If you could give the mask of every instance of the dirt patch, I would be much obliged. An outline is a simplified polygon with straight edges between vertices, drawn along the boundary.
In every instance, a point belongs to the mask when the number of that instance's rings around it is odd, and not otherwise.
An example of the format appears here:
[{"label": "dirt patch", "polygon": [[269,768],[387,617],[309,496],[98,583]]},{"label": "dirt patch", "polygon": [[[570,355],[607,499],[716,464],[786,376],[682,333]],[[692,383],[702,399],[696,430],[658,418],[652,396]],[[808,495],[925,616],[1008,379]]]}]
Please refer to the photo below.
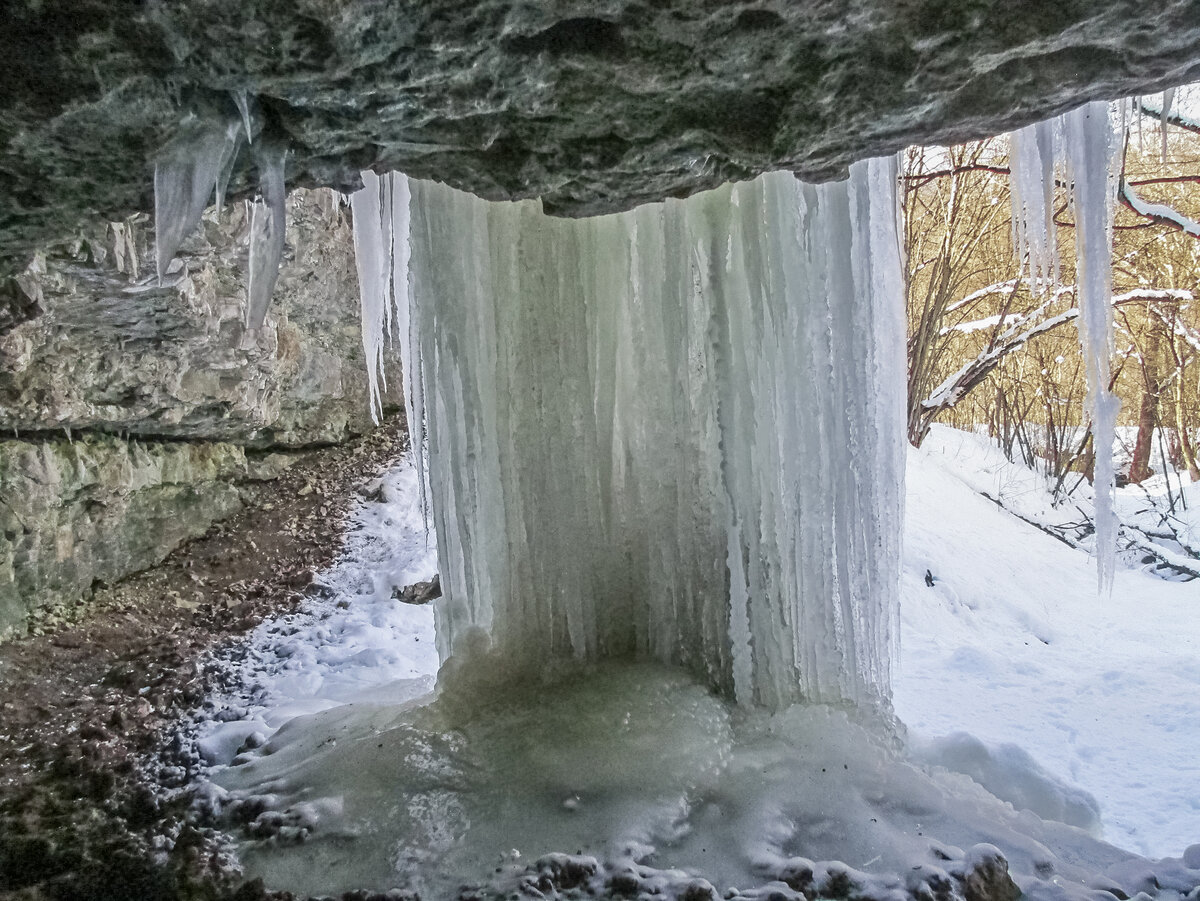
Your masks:
[{"label": "dirt patch", "polygon": [[166,750],[176,721],[200,702],[209,689],[201,663],[205,653],[235,640],[266,618],[296,608],[317,571],[331,564],[342,546],[345,519],[359,487],[397,457],[406,442],[402,421],[392,421],[362,440],[304,454],[274,481],[243,486],[244,510],[173,553],[161,566],[97,590],[86,621],[0,646],[0,899],[231,899],[280,898],[230,872],[219,834],[188,824],[184,801],[164,801],[138,766],[147,755]]}]

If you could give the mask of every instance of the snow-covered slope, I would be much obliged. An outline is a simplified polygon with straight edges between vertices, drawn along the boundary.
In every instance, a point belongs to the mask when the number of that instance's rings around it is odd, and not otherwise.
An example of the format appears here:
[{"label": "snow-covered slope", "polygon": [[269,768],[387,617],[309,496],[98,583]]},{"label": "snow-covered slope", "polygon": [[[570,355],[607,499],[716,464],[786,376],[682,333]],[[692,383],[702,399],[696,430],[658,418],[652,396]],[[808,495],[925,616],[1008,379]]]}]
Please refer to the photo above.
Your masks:
[{"label": "snow-covered slope", "polygon": [[1119,568],[1111,598],[1097,595],[1095,566],[1085,553],[1072,549],[1005,512],[978,492],[1023,504],[1025,512],[1049,505],[1039,477],[1011,464],[976,435],[936,428],[922,448],[909,453],[902,609],[902,653],[895,686],[895,710],[915,736],[941,736],[964,730],[988,745],[1016,744],[1052,773],[1079,785],[1099,801],[1104,839],[1149,856],[1177,855],[1200,838],[1200,582],[1169,582],[1139,571]]}]

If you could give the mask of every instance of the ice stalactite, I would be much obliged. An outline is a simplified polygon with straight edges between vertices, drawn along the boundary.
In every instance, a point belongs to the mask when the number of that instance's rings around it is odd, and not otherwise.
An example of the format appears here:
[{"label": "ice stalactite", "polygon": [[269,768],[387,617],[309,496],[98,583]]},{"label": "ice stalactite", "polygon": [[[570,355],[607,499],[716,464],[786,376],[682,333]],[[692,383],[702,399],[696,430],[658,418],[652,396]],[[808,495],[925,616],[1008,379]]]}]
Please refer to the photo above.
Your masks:
[{"label": "ice stalactite", "polygon": [[1110,590],[1115,568],[1117,525],[1113,508],[1115,473],[1112,453],[1119,402],[1111,390],[1111,356],[1113,351],[1111,273],[1113,208],[1116,182],[1112,172],[1114,131],[1108,104],[1099,102],[1086,105],[1055,119],[1040,123],[1011,134],[1011,160],[1015,251],[1020,261],[1028,253],[1031,278],[1035,270],[1057,281],[1057,255],[1052,214],[1055,162],[1062,160],[1068,172],[1076,223],[1075,238],[1079,336],[1087,375],[1088,394],[1087,407],[1091,419],[1095,465],[1093,481],[1096,501],[1096,554],[1101,592]]},{"label": "ice stalactite", "polygon": [[[193,115],[155,161],[155,221],[157,271],[160,282],[184,240],[195,230],[211,197],[220,211],[240,147],[252,134],[252,111],[245,91],[232,94],[241,118],[203,120]],[[286,184],[284,173],[286,146],[257,140],[254,145],[260,192],[251,209],[247,295],[245,327],[254,331],[263,325],[277,278],[286,238]]]},{"label": "ice stalactite", "polygon": [[[801,699],[887,709],[898,574],[904,410],[902,277],[896,223],[894,160],[855,164],[848,182],[809,187],[783,173],[618,215],[576,221],[547,218],[533,202],[492,204],[426,181],[411,184],[410,343],[402,341],[412,425],[427,421],[432,510],[445,596],[437,612],[442,658],[465,656],[484,633],[498,658],[534,669],[555,658],[637,657],[681,665],[741,702],[778,708]],[[360,268],[382,286],[387,227],[376,211],[381,190],[369,186],[355,201],[356,240],[369,252]],[[365,318],[383,325],[381,292],[364,287]],[[393,249],[404,245],[399,201],[393,203]]]},{"label": "ice stalactite", "polygon": [[1120,404],[1111,389],[1111,357],[1113,350],[1111,287],[1112,234],[1115,179],[1111,171],[1113,156],[1113,131],[1107,103],[1090,103],[1063,116],[1066,153],[1073,186],[1072,192],[1076,223],[1076,246],[1080,341],[1083,346],[1088,390],[1088,407],[1092,417],[1096,511],[1096,551],[1100,591],[1110,591],[1115,571],[1117,524],[1114,508],[1115,478],[1113,453],[1116,420]]},{"label": "ice stalactite", "polygon": [[195,229],[210,198],[216,194],[218,203],[223,196],[228,177],[227,172],[238,147],[238,125],[233,122],[202,122],[194,119],[183,127],[176,138],[156,160],[154,180],[155,198],[155,227],[157,272],[160,282],[165,275],[169,264],[182,243]]},{"label": "ice stalactite", "polygon": [[360,291],[362,335],[369,385],[369,401],[372,418],[377,424],[381,413],[381,380],[384,376],[384,348],[388,333],[390,297],[389,291],[392,242],[390,206],[390,195],[382,190],[381,180],[374,172],[362,172],[364,187],[352,195],[350,200],[353,218],[355,258]]},{"label": "ice stalactite", "polygon": [[261,197],[255,200],[252,209],[249,254],[249,267],[245,324],[248,329],[259,329],[264,322],[277,278],[285,244],[286,228],[286,187],[284,175],[286,148],[279,146],[260,147],[256,155],[259,168]]},{"label": "ice stalactite", "polygon": [[1027,127],[1011,134],[1011,158],[1014,250],[1021,265],[1028,265],[1028,274],[1035,287],[1042,289],[1057,282],[1058,264],[1053,218],[1054,170],[1059,138],[1056,120],[1048,120]]},{"label": "ice stalactite", "polygon": [[1161,160],[1165,165],[1167,158],[1168,134],[1168,128],[1171,110],[1174,100],[1175,92],[1175,88],[1168,88],[1163,91],[1162,98],[1162,104],[1160,124],[1161,136]]}]

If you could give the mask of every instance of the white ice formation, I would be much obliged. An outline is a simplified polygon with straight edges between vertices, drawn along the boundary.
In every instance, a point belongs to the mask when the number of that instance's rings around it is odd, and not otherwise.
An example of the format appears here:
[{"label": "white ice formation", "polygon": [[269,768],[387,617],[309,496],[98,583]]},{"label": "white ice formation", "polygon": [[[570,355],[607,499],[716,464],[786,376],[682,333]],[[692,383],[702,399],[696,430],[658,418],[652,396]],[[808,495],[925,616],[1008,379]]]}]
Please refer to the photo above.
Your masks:
[{"label": "white ice formation", "polygon": [[274,289],[284,248],[286,229],[286,188],[284,174],[286,148],[279,146],[261,147],[256,155],[259,168],[261,197],[255,200],[252,210],[250,236],[247,297],[245,324],[248,329],[257,329],[262,326]]},{"label": "white ice formation", "polygon": [[[157,272],[160,284],[169,265],[185,239],[194,232],[211,197],[220,210],[239,149],[252,131],[250,110],[245,92],[235,92],[234,99],[241,116],[237,119],[201,119],[193,115],[155,161],[155,228]],[[259,173],[260,197],[255,200],[251,213],[247,294],[245,321],[247,329],[260,329],[269,306],[285,244],[286,218],[285,146],[269,144],[255,144],[255,158]]]},{"label": "white ice formation", "polygon": [[[634,657],[681,665],[740,702],[778,708],[802,699],[887,709],[898,570],[904,406],[902,276],[897,232],[894,160],[855,164],[847,182],[811,187],[784,173],[615,215],[575,221],[546,217],[534,202],[494,204],[424,181],[411,185],[411,261],[402,259],[408,205],[385,201],[404,177],[367,182],[354,204],[366,329],[385,327],[407,305],[412,330],[400,322],[411,426],[427,423],[429,477],[445,597],[437,610],[442,658],[461,657],[484,633],[499,658],[531,669],[552,658]],[[389,281],[397,308],[387,312]]]},{"label": "white ice formation", "polygon": [[1058,263],[1053,220],[1054,174],[1057,146],[1056,121],[1050,120],[1032,125],[1011,134],[1011,159],[1014,248],[1019,264],[1024,266],[1027,259],[1029,279],[1040,279],[1034,286],[1044,288],[1045,284],[1057,282]]},{"label": "white ice formation", "polygon": [[182,243],[195,229],[210,198],[214,196],[218,205],[222,201],[230,167],[238,147],[238,124],[231,122],[204,122],[194,119],[185,124],[173,143],[156,159],[154,179],[157,275],[160,281],[165,277],[167,267]]},{"label": "white ice formation", "polygon": [[1013,188],[1014,247],[1019,260],[1028,254],[1030,275],[1053,276],[1057,267],[1051,204],[1056,160],[1063,162],[1068,178],[1076,224],[1074,237],[1079,309],[1078,327],[1087,377],[1087,407],[1092,423],[1096,509],[1096,555],[1101,593],[1111,590],[1116,558],[1117,523],[1114,512],[1115,472],[1112,453],[1119,402],[1111,390],[1111,359],[1113,348],[1111,273],[1113,212],[1116,180],[1112,171],[1114,132],[1109,104],[1094,101],[1048,122],[1036,124],[1013,134],[1010,154]]}]

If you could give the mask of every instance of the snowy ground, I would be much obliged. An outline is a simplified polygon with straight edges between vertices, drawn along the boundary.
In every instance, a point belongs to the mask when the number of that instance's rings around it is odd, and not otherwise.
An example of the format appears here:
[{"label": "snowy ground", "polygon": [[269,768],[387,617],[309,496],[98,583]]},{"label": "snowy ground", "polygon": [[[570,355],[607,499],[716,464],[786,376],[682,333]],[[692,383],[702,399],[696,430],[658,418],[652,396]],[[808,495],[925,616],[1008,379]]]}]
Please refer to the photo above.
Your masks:
[{"label": "snowy ground", "polygon": [[[1054,519],[1041,478],[1012,464],[977,436],[939,427],[909,459],[902,608],[902,654],[895,686],[896,712],[917,737],[940,736],[962,729],[989,745],[1016,744],[1053,773],[1092,793],[1099,802],[1104,838],[1147,856],[1177,855],[1200,837],[1200,582],[1169,582],[1135,569],[1119,569],[1111,598],[1097,595],[1095,564],[1084,555],[1000,510],[978,492],[986,492],[1038,520]],[[1146,506],[1140,488],[1123,489],[1117,505],[1128,517]],[[1193,512],[1200,507],[1200,486],[1189,486]],[[936,580],[932,589],[924,583],[927,569]]]},{"label": "snowy ground", "polygon": [[[1097,597],[1095,567],[1084,552],[1067,547],[1001,510],[978,491],[1022,505],[1024,515],[1044,509],[1039,478],[1008,463],[974,436],[936,429],[922,450],[910,453],[901,660],[895,680],[897,713],[907,725],[916,758],[968,774],[1014,805],[1099,833],[1118,846],[1152,857],[1175,856],[1200,839],[1200,628],[1200,583],[1167,582],[1135,570],[1120,570],[1112,598]],[[357,516],[343,562],[320,577],[325,590],[306,612],[259,627],[247,656],[233,667],[232,690],[201,725],[198,746],[225,788],[253,787],[249,793],[279,790],[278,804],[259,818],[280,835],[316,824],[351,830],[293,855],[295,865],[326,873],[380,827],[348,826],[350,805],[372,805],[354,790],[314,784],[312,758],[319,774],[352,772],[361,785],[387,785],[418,757],[414,778],[428,778],[429,733],[414,732],[395,705],[428,692],[436,668],[431,609],[396,603],[392,589],[431,576],[437,560],[424,539],[413,469],[403,465],[389,473]],[[818,733],[843,737],[808,750],[806,759],[849,760],[895,785],[911,780],[907,801],[889,798],[857,777],[837,783],[837,806],[871,813],[885,803],[894,831],[852,843],[837,835],[842,826],[827,817],[809,827],[825,839],[861,855],[849,862],[866,868],[872,857],[917,855],[912,836],[931,836],[938,821],[977,842],[1008,835],[1006,851],[1029,874],[1038,863],[1016,834],[1038,834],[1026,814],[953,812],[975,804],[948,774],[923,783],[892,758],[861,753],[852,726],[822,721]],[[736,810],[758,817],[790,793],[830,810],[825,788],[798,784],[794,754],[765,732],[804,744],[807,721],[748,728],[698,700],[695,715],[678,722],[680,747],[703,748],[714,734],[723,734],[724,773],[707,791],[728,796],[722,813],[708,801],[687,813],[694,838],[707,809],[716,824]],[[483,730],[488,748],[527,742],[525,724],[538,735],[554,715],[515,710],[470,727]],[[466,758],[454,747],[441,753],[468,781],[512,766],[510,757]],[[769,760],[784,781],[757,802],[742,802],[764,784],[757,765]],[[626,675],[639,693],[668,690],[672,676]],[[576,810],[574,796],[554,796],[537,820]],[[357,756],[367,736],[400,742],[377,756]],[[696,851],[685,837],[670,846],[681,862]],[[519,769],[508,777],[535,793],[533,777]],[[645,756],[645,749],[613,746],[607,753]],[[412,816],[389,802],[381,817]],[[272,852],[267,847],[258,871],[270,872]],[[771,822],[804,826],[794,813]],[[219,772],[239,754],[246,766]],[[429,808],[439,823],[455,811]],[[764,861],[785,843],[755,853]],[[266,758],[254,749],[273,736]],[[476,786],[455,802],[485,794]],[[600,716],[596,742],[608,741]],[[699,861],[716,867],[708,850]],[[496,810],[512,799],[492,798]],[[665,797],[659,811],[679,803]],[[491,813],[475,809],[476,822]]]}]

